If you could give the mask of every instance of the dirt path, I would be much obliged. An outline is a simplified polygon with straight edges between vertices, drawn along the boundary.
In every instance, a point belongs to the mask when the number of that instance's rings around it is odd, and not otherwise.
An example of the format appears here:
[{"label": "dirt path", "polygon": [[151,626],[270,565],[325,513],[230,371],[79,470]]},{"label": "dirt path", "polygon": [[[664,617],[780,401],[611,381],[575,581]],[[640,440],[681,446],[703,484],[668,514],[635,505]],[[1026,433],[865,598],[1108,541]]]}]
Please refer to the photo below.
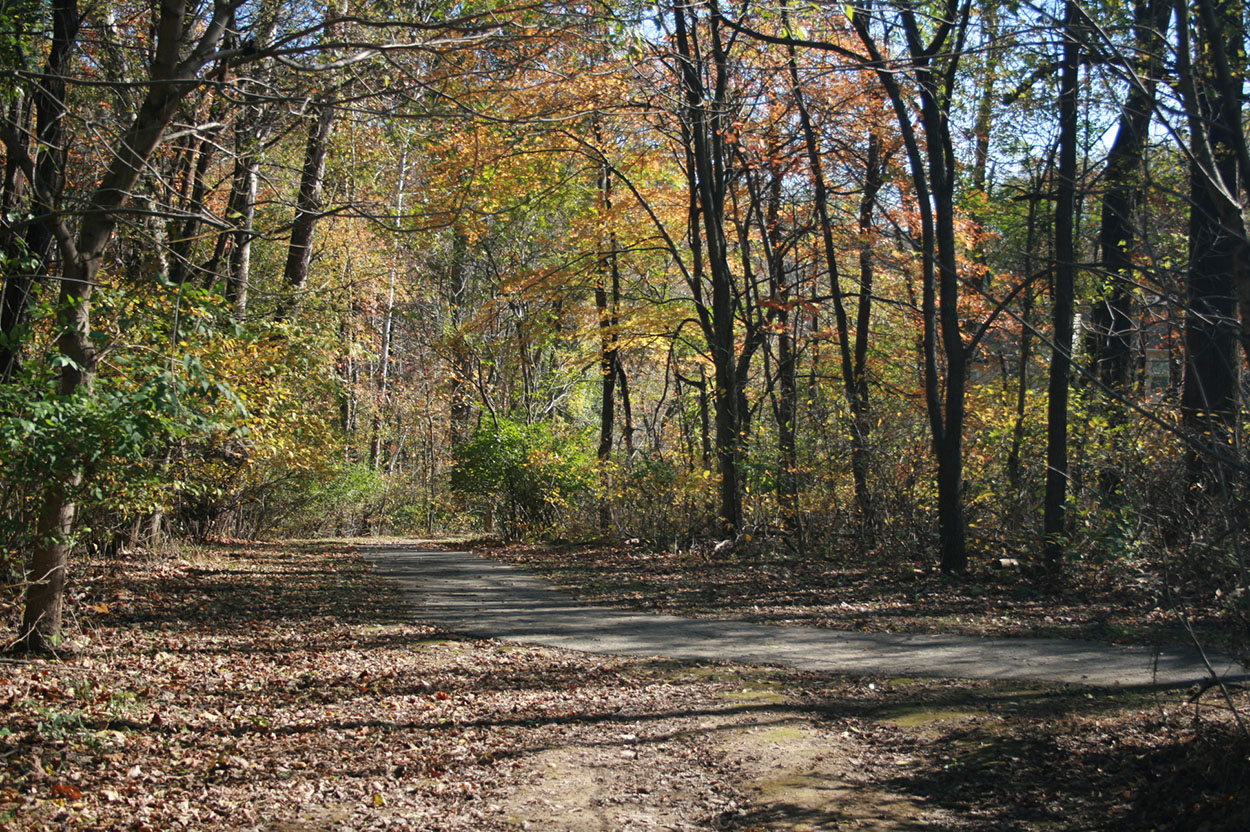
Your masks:
[{"label": "dirt path", "polygon": [[[709,621],[582,605],[533,574],[462,551],[438,551],[389,545],[359,547],[381,573],[397,581],[416,603],[424,620],[464,634],[606,654],[662,657],[693,661],[726,660],[747,664],[782,665],[802,670],[860,675],[893,674],[928,677],[1043,681],[1109,687],[1188,685],[1210,677],[1210,671],[1198,650],[1175,648],[1126,647],[1055,639],[992,639],[955,636],[852,633],[807,627],[783,627],[728,621]],[[1231,654],[1206,653],[1212,668],[1224,678],[1244,677],[1244,670]]]}]

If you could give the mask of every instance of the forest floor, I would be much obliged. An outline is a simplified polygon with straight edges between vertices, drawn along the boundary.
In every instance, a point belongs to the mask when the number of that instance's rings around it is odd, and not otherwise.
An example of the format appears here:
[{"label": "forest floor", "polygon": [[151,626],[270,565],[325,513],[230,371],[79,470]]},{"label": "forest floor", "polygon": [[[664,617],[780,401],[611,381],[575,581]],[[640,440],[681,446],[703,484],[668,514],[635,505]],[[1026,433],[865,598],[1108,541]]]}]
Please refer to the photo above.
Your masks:
[{"label": "forest floor", "polygon": [[[791,830],[820,829],[903,830],[1241,830],[1250,825],[1250,748],[1214,689],[1193,702],[1190,691],[1121,691],[1043,684],[847,677],[735,665],[614,657],[461,638],[415,622],[398,586],[376,575],[350,545],[319,544],[209,546],[162,558],[135,558],[82,570],[72,586],[74,621],[61,660],[0,660],[0,829],[259,830],[270,832],[349,830]],[[1244,712],[1250,697],[1239,691],[1232,702]]]}]

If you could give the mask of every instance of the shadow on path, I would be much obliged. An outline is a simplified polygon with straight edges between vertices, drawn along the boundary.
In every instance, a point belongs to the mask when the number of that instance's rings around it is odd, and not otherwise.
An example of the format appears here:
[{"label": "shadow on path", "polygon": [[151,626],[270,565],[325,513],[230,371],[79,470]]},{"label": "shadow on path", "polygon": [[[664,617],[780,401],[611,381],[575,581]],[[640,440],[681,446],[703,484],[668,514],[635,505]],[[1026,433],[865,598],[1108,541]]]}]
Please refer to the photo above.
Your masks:
[{"label": "shadow on path", "polygon": [[[1055,639],[997,639],[919,634],[854,633],[807,627],[786,627],[730,621],[701,620],[582,605],[533,574],[462,551],[437,551],[386,545],[360,547],[362,554],[384,575],[396,580],[414,603],[421,618],[449,630],[470,635],[598,653],[691,660],[783,665],[803,670],[864,675],[882,674],[977,679],[1027,680],[1124,687],[1189,685],[1211,677],[1197,649],[1128,647]],[[1245,678],[1244,669],[1230,654],[1207,653],[1214,671],[1226,678]]]}]

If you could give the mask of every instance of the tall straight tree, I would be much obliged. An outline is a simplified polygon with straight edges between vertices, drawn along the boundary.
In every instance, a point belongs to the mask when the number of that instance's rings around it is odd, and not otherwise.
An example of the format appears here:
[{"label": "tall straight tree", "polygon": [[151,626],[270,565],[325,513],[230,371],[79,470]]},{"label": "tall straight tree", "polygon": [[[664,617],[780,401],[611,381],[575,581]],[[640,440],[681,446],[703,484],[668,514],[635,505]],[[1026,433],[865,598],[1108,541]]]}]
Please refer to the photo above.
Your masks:
[{"label": "tall straight tree", "polygon": [[688,150],[687,174],[691,197],[691,234],[701,242],[710,281],[710,304],[705,304],[697,269],[691,282],[701,325],[708,344],[714,369],[715,450],[719,469],[719,513],[723,531],[736,532],[743,523],[741,471],[744,414],[743,380],[755,346],[748,345],[740,355],[735,344],[734,287],[725,228],[727,178],[730,166],[728,94],[730,65],[719,16],[708,16],[699,6],[675,4],[670,8],[674,24],[676,62],[682,98],[681,124]]},{"label": "tall straight tree", "polygon": [[[937,479],[940,564],[943,572],[963,572],[967,566],[966,525],[963,502],[963,434],[966,408],[967,360],[959,308],[960,284],[955,197],[958,166],[951,135],[951,111],[970,13],[969,3],[947,0],[934,9],[925,23],[910,3],[889,4],[905,40],[906,59],[901,73],[898,59],[888,58],[873,31],[871,1],[852,11],[851,23],[867,54],[866,64],[876,72],[894,111],[908,160],[921,226],[923,354],[925,397],[937,466]],[[911,106],[914,96],[920,103],[919,134]],[[938,360],[939,339],[945,366],[944,378]],[[909,77],[911,90],[903,88]]]},{"label": "tall straight tree", "polygon": [[291,297],[278,306],[276,317],[282,319],[288,317],[298,305],[307,283],[313,250],[314,235],[324,207],[322,196],[327,155],[336,112],[334,104],[327,100],[311,101],[307,137],[294,219],[292,225],[284,276]]},{"label": "tall straight tree", "polygon": [[[1238,405],[1238,389],[1241,367],[1237,354],[1238,331],[1236,308],[1241,297],[1243,351],[1250,358],[1250,308],[1250,255],[1244,211],[1244,193],[1250,173],[1242,124],[1246,61],[1243,5],[1235,0],[1196,0],[1192,16],[1189,3],[1177,0],[1178,69],[1190,132],[1190,188],[1189,259],[1186,284],[1187,310],[1184,331],[1186,358],[1181,404],[1187,426],[1218,450],[1231,441]],[[1204,467],[1191,455],[1191,482],[1199,483]]]},{"label": "tall straight tree", "polygon": [[57,0],[52,5],[52,37],[43,72],[31,87],[29,96],[34,102],[34,138],[36,149],[33,162],[29,192],[33,198],[30,212],[32,219],[23,237],[11,222],[11,216],[19,213],[18,189],[20,160],[30,153],[30,143],[16,118],[6,131],[6,167],[12,171],[6,178],[6,197],[14,203],[4,206],[6,213],[0,220],[4,227],[5,282],[0,300],[0,381],[9,381],[17,367],[20,355],[21,329],[26,319],[35,282],[47,276],[52,266],[55,247],[54,219],[64,180],[64,168],[67,155],[65,121],[67,112],[66,89],[81,20],[76,0]]},{"label": "tall straight tree", "polygon": [[1079,17],[1076,0],[1066,0],[1062,32],[1062,54],[1060,62],[1059,113],[1059,155],[1056,177],[1054,233],[1054,261],[1051,267],[1053,303],[1053,336],[1048,388],[1047,421],[1047,470],[1043,523],[1045,564],[1052,577],[1058,576],[1066,550],[1066,508],[1068,472],[1068,434],[1069,392],[1075,309],[1075,270],[1077,145],[1078,135],[1077,107],[1080,52],[1079,35],[1076,28]]},{"label": "tall straight tree", "polygon": [[[922,352],[925,401],[937,465],[937,477],[940,565],[944,572],[963,572],[967,566],[966,525],[963,502],[963,432],[965,423],[968,351],[964,342],[960,308],[959,247],[956,232],[956,188],[958,168],[952,137],[951,117],[959,70],[966,42],[971,6],[967,0],[945,0],[921,13],[911,2],[888,2],[878,7],[870,0],[846,8],[853,31],[864,50],[863,55],[837,42],[769,35],[731,21],[729,26],[765,41],[833,52],[875,73],[893,110],[908,162],[920,225]],[[886,44],[884,38],[901,37],[900,44]],[[918,123],[912,102],[919,103]]]},{"label": "tall straight tree", "polygon": [[[1172,12],[1171,0],[1133,0],[1133,53],[1128,62],[1133,75],[1119,117],[1115,136],[1103,172],[1104,191],[1101,198],[1098,237],[1100,274],[1091,311],[1091,356],[1097,378],[1117,393],[1126,394],[1131,382],[1133,319],[1135,229],[1143,193],[1144,155],[1156,99],[1157,80],[1161,74],[1166,26]],[[1113,413],[1118,420],[1123,409],[1113,405]]]},{"label": "tall straight tree", "polygon": [[[872,265],[871,250],[866,245],[860,252],[860,290],[858,294],[856,342],[853,353],[851,343],[846,306],[840,278],[826,183],[819,143],[799,73],[796,44],[786,44],[788,68],[792,87],[791,93],[798,111],[805,149],[814,187],[814,205],[825,257],[834,314],[843,390],[852,419],[852,468],[856,501],[861,524],[867,527],[871,525],[871,511],[867,480],[867,440],[870,429],[865,371],[871,303]],[[871,224],[872,211],[879,185],[879,143],[875,136],[870,136],[865,187],[860,209],[860,233],[866,233]],[[783,24],[789,29],[789,9],[784,3],[781,8]]]},{"label": "tall straight tree", "polygon": [[[595,289],[595,302],[600,336],[599,359],[601,382],[600,428],[597,455],[600,468],[601,490],[599,520],[600,530],[606,533],[613,528],[611,454],[615,438],[617,382],[623,377],[619,345],[619,309],[621,301],[621,277],[616,233],[606,232],[602,241],[598,259],[599,283]],[[600,163],[598,170],[597,185],[604,217],[608,218],[612,209],[612,173],[606,164]],[[601,138],[596,134],[596,139],[602,144]]]}]

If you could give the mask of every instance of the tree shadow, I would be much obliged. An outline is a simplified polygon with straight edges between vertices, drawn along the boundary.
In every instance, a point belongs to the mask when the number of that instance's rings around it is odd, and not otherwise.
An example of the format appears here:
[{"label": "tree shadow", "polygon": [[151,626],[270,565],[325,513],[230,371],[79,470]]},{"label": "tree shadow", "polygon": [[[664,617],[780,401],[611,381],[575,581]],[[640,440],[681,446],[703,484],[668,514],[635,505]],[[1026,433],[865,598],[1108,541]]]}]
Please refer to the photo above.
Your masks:
[{"label": "tree shadow", "polygon": [[[626,747],[619,733],[637,734],[637,744],[692,743],[717,737],[734,721],[779,727],[800,719],[863,743],[879,758],[905,750],[914,765],[872,769],[873,786],[964,817],[970,829],[1031,829],[1043,824],[1073,829],[1245,830],[1250,793],[1245,746],[1214,723],[1206,733],[1190,734],[1157,716],[1159,690],[1112,691],[1040,684],[863,679],[702,663],[586,656],[564,660],[559,652],[464,638],[418,625],[403,593],[355,557],[324,561],[324,549],[250,555],[245,552],[222,563],[134,571],[124,579],[129,602],[97,620],[102,624],[179,634],[204,629],[218,636],[207,640],[180,636],[158,649],[185,657],[259,655],[281,664],[287,651],[321,654],[339,650],[357,651],[367,665],[370,652],[428,652],[430,657],[389,675],[334,667],[291,674],[250,690],[215,689],[204,693],[205,701],[222,712],[243,704],[245,713],[264,715],[268,706],[292,696],[318,716],[296,724],[273,725],[252,717],[210,725],[85,718],[83,727],[175,739],[188,731],[220,745],[241,740],[309,745],[331,741],[348,751],[336,777],[441,776],[457,758],[414,752],[396,763],[371,759],[369,749],[390,738],[411,745],[416,737],[450,747],[464,736],[508,737],[474,765],[519,760],[570,740],[593,747]],[[746,829],[778,823],[830,829],[853,822],[859,809],[813,808],[782,801],[716,820],[726,828]],[[709,680],[778,695],[759,701],[709,700]],[[600,697],[600,690],[642,691],[660,686],[671,704],[641,696]],[[36,751],[45,738],[32,734],[14,738],[19,754]],[[383,700],[402,704],[392,716],[375,705]],[[235,777],[225,770],[203,776]],[[475,661],[455,660],[462,651]]]}]

